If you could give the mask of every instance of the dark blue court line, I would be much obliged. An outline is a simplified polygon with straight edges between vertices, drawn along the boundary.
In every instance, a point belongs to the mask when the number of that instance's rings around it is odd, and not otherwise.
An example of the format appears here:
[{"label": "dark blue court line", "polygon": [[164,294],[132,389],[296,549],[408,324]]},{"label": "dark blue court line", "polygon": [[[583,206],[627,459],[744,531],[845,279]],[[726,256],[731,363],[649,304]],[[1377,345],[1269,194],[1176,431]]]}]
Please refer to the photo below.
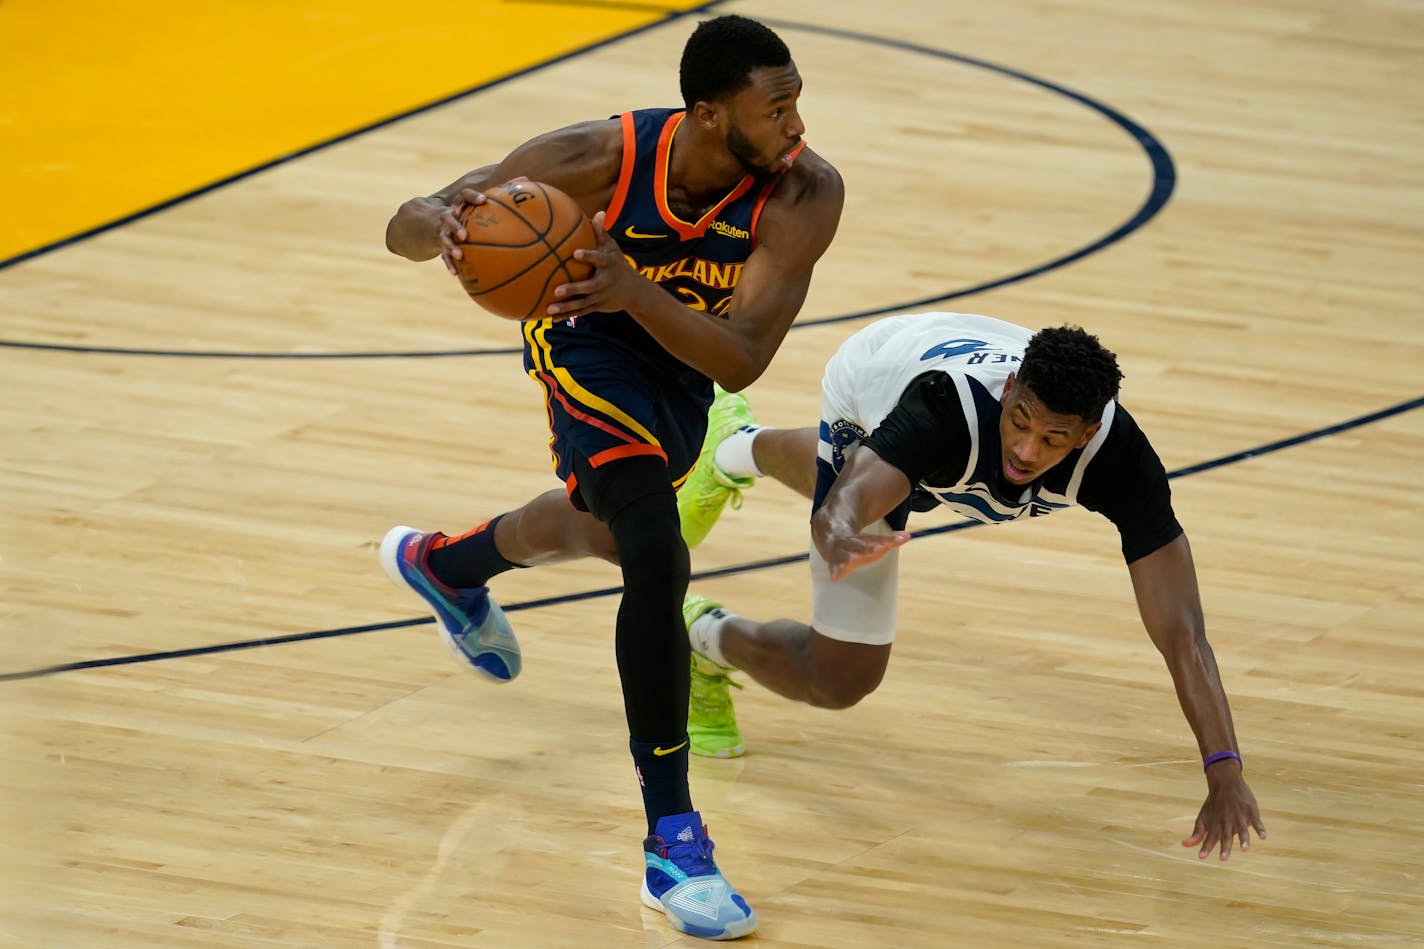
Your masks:
[{"label": "dark blue court line", "polygon": [[795,323],[792,328],[848,321],[905,310],[911,310],[1017,283],[1065,266],[1116,243],[1144,225],[1166,206],[1175,188],[1176,176],[1174,164],[1165,146],[1149,131],[1122,113],[1084,94],[1021,71],[965,55],[947,52],[908,42],[864,35],[834,28],[766,20],[767,25],[794,28],[853,41],[866,40],[895,49],[950,60],[1025,82],[1070,99],[1096,112],[1129,134],[1148,157],[1153,171],[1152,186],[1145,201],[1128,220],[1090,244],[1023,271],[944,294],[834,317]]},{"label": "dark blue court line", "polygon": [[[430,624],[434,622],[432,617],[412,619],[175,650],[83,661],[0,674],[0,682],[37,678],[67,672],[227,652]],[[1171,479],[1193,475],[1323,438],[1424,407],[1424,395],[1394,406],[1324,428],[1175,470],[1167,475]],[[698,581],[787,565],[807,560],[808,553],[799,553],[694,573],[691,580]],[[622,586],[566,594],[501,606],[507,613],[616,595],[622,592]],[[966,520],[912,532],[914,538],[922,538],[985,525],[978,521]]]},{"label": "dark blue court line", "polygon": [[[863,319],[882,314],[925,307],[1020,282],[1071,264],[1116,243],[1147,223],[1167,204],[1175,188],[1176,172],[1169,152],[1149,131],[1120,112],[1081,93],[1021,71],[967,56],[896,40],[830,28],[785,21],[765,20],[768,25],[879,45],[971,66],[1030,84],[1072,100],[1096,112],[1125,131],[1146,154],[1152,167],[1152,184],[1146,199],[1130,218],[1091,243],[1024,270],[967,287],[928,297],[820,319],[797,321],[791,329]],[[364,359],[504,355],[520,354],[519,348],[389,352],[272,353],[227,351],[194,351],[92,346],[0,340],[0,347],[93,354],[197,358],[282,359]],[[672,14],[663,21],[461,93],[272,162],[106,226],[1,263],[0,269],[130,222],[290,160],[469,95],[661,25],[674,18]],[[677,16],[703,12],[715,2]]]}]

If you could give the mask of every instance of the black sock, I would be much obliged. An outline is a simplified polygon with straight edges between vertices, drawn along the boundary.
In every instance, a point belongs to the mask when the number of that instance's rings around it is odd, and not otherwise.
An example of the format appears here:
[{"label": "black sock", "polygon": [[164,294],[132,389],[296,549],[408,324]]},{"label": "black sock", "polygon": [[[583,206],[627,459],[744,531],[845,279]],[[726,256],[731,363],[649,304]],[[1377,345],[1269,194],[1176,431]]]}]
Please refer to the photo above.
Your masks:
[{"label": "black sock", "polygon": [[688,738],[684,735],[678,739],[659,743],[630,740],[629,744],[636,768],[643,797],[649,835],[653,834],[657,822],[661,817],[693,811],[688,781]]},{"label": "black sock", "polygon": [[427,566],[436,579],[455,589],[465,589],[486,586],[490,578],[520,566],[505,559],[494,545],[495,526],[505,515],[501,514],[460,537],[437,540],[427,555]]}]

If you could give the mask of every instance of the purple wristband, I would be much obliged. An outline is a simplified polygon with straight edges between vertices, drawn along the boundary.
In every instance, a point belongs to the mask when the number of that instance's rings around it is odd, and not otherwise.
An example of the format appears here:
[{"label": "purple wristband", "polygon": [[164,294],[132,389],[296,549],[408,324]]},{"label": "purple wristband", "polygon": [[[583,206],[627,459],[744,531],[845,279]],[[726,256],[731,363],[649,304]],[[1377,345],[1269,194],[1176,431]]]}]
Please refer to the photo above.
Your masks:
[{"label": "purple wristband", "polygon": [[1244,767],[1241,757],[1237,752],[1230,750],[1215,753],[1209,756],[1204,760],[1203,769],[1205,771],[1213,764],[1221,760],[1228,759],[1234,759]]}]

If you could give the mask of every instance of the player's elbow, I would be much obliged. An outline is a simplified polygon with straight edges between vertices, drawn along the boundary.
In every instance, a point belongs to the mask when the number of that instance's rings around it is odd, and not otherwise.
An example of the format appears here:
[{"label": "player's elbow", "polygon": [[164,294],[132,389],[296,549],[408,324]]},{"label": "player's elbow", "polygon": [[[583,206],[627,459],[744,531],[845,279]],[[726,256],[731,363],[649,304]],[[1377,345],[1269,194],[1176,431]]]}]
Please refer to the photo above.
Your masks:
[{"label": "player's elbow", "polygon": [[750,386],[763,374],[770,362],[770,353],[764,359],[760,354],[749,351],[738,351],[713,377],[717,384],[729,392],[738,392]]},{"label": "player's elbow", "polygon": [[439,254],[440,246],[430,233],[422,230],[415,222],[420,220],[420,209],[429,199],[416,198],[405,202],[389,220],[385,232],[385,246],[389,252],[413,261],[422,261],[431,259]]},{"label": "player's elbow", "polygon": [[747,376],[739,374],[719,374],[713,379],[721,388],[731,393],[739,392],[750,386],[758,376]]},{"label": "player's elbow", "polygon": [[418,253],[412,248],[411,243],[404,229],[400,226],[398,216],[391,219],[386,229],[385,244],[388,251],[393,254],[414,261],[424,260],[429,258]]},{"label": "player's elbow", "polygon": [[396,219],[394,216],[388,223],[385,234],[385,245],[388,252],[403,257],[407,255],[402,253],[399,247],[399,240],[396,229]]}]

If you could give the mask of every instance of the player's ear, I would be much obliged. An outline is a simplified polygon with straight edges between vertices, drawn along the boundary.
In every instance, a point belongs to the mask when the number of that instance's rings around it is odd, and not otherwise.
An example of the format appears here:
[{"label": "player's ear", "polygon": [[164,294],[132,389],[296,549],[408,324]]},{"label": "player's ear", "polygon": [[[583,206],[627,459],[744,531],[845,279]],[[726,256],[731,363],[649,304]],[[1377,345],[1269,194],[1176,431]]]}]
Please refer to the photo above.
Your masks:
[{"label": "player's ear", "polygon": [[700,126],[708,130],[716,128],[721,124],[722,112],[722,107],[714,103],[699,99],[689,110],[689,116]]},{"label": "player's ear", "polygon": [[1011,372],[1007,377],[1000,401],[1002,407],[1008,407],[1016,382],[1016,378],[1015,374]]},{"label": "player's ear", "polygon": [[1093,423],[1086,428],[1074,447],[1075,450],[1084,448],[1088,443],[1097,433],[1101,429],[1102,425],[1101,420]]}]

